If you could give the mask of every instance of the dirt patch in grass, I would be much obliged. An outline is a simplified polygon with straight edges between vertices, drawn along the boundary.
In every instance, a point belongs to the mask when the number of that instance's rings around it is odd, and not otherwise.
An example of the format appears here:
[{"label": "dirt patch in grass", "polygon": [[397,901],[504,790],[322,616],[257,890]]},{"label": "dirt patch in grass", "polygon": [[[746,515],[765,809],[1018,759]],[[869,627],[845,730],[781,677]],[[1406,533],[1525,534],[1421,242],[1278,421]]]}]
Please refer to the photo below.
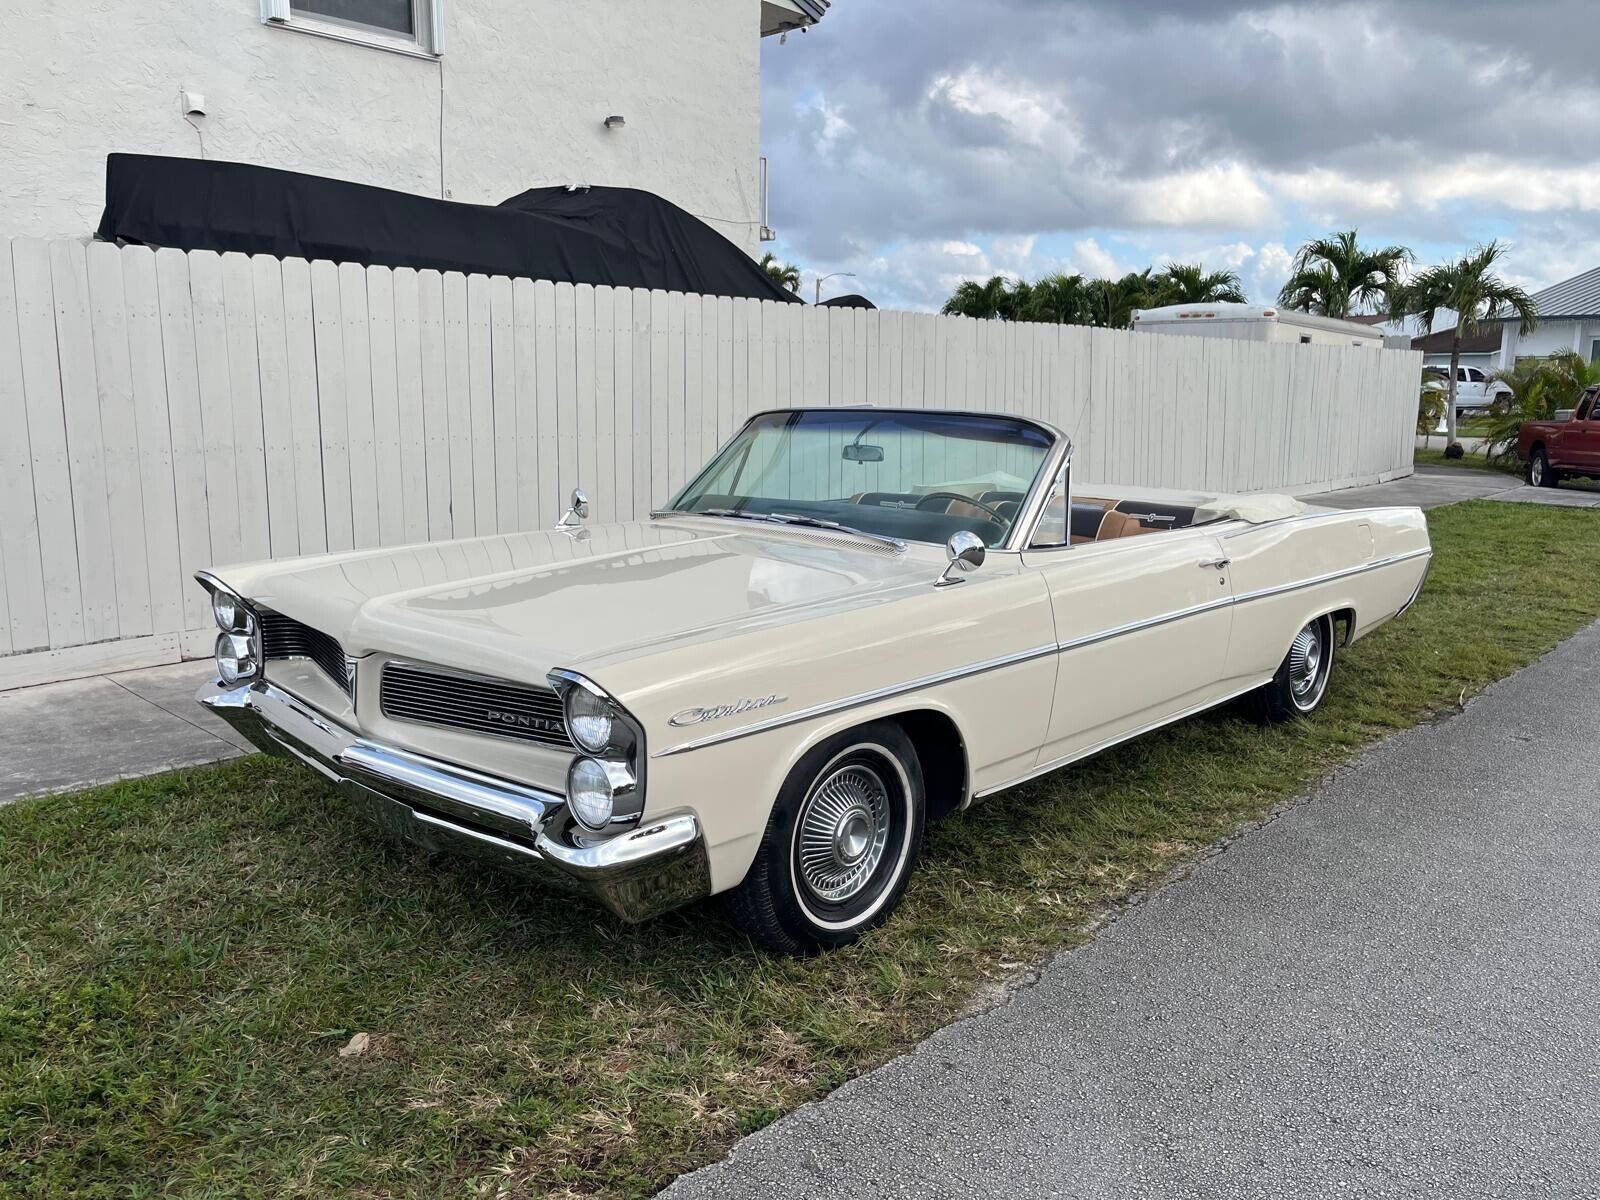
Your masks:
[{"label": "dirt patch in grass", "polygon": [[[1592,511],[1475,502],[1431,514],[1438,557],[1418,608],[1341,656],[1329,704],[1314,721],[1266,731],[1225,710],[1186,722],[1006,794],[936,828],[902,913],[857,948],[801,963],[764,956],[703,905],[632,930],[570,899],[528,890],[506,877],[380,844],[309,772],[259,758],[0,809],[0,1195],[11,1197],[186,1195],[361,1197],[640,1195],[719,1154],[734,1140],[914,1043],[1056,950],[1084,939],[1108,905],[1159,878],[1389,732],[1444,713],[1600,615],[1600,528]],[[359,1032],[369,1035],[364,1053],[339,1056]]]}]

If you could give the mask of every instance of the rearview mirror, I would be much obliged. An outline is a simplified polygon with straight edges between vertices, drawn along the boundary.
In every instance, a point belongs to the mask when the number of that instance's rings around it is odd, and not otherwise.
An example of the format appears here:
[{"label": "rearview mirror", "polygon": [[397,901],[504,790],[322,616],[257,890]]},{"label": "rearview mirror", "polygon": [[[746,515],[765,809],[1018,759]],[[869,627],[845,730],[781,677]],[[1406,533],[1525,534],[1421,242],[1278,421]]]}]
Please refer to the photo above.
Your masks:
[{"label": "rearview mirror", "polygon": [[590,510],[589,499],[586,493],[580,488],[575,487],[572,491],[571,496],[570,506],[557,525],[557,529],[570,529],[576,527],[579,522],[588,518]]},{"label": "rearview mirror", "polygon": [[935,586],[947,586],[963,582],[962,575],[977,569],[986,559],[986,545],[978,535],[968,530],[961,530],[951,535],[946,546],[949,562],[945,570],[935,582]]},{"label": "rearview mirror", "polygon": [[842,457],[844,461],[860,463],[878,463],[884,461],[885,454],[883,446],[874,444],[856,443],[849,443],[842,448]]}]

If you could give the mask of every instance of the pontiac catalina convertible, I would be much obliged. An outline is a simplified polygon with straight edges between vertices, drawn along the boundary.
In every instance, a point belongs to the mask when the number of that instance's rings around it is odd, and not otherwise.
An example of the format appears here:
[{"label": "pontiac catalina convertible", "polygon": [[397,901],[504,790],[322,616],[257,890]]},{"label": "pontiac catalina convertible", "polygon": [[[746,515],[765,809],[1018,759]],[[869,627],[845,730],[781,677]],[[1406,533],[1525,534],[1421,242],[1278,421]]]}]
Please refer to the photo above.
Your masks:
[{"label": "pontiac catalina convertible", "polygon": [[433,850],[467,852],[587,892],[630,921],[718,893],[735,922],[770,948],[798,954],[848,943],[887,917],[906,889],[926,823],[1132,737],[1246,694],[1264,720],[1290,720],[1314,712],[1324,700],[1338,649],[1406,610],[1420,594],[1432,551],[1419,509],[1323,510],[1286,498],[1073,485],[1070,440],[1040,421],[992,413],[835,407],[756,414],[666,507],[642,521],[590,526],[581,492],[556,530],[268,562],[201,572],[217,620],[216,679],[198,698],[265,749],[307,762],[389,830]]}]

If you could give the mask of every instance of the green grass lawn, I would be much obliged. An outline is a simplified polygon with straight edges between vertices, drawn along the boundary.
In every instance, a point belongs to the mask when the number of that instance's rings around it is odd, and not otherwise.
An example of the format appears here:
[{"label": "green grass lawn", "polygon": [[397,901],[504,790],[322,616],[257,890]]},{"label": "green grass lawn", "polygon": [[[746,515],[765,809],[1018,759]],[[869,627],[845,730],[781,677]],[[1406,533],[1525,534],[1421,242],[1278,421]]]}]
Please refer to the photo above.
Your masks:
[{"label": "green grass lawn", "polygon": [[[308,771],[259,758],[0,809],[0,1195],[8,1197],[279,1196],[334,1197],[640,1195],[722,1152],[734,1139],[870,1067],[968,1010],[1024,965],[1081,940],[1103,908],[1269,810],[1386,733],[1444,713],[1600,615],[1600,531],[1594,512],[1477,502],[1432,513],[1437,564],[1420,605],[1340,657],[1329,703],[1314,720],[1269,731],[1226,711],[1191,720],[1009,793],[937,827],[901,913],[857,948],[802,962],[766,957],[729,929],[708,904],[631,929],[578,902],[525,889],[510,879],[379,844]],[[337,1053],[358,1030],[373,1039],[363,1056]]]}]

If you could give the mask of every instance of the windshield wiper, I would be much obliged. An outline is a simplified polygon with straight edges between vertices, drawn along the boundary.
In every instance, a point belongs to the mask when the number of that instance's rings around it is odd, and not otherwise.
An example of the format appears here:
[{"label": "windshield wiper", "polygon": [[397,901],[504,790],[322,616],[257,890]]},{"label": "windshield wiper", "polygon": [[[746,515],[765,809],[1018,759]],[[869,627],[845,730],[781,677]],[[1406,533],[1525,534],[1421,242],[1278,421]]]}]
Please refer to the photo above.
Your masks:
[{"label": "windshield wiper", "polygon": [[857,536],[891,546],[902,552],[907,546],[904,541],[889,536],[863,530],[836,522],[808,515],[787,513],[758,513],[727,508],[704,509],[691,515],[699,515],[738,519],[783,525],[816,528]]}]

